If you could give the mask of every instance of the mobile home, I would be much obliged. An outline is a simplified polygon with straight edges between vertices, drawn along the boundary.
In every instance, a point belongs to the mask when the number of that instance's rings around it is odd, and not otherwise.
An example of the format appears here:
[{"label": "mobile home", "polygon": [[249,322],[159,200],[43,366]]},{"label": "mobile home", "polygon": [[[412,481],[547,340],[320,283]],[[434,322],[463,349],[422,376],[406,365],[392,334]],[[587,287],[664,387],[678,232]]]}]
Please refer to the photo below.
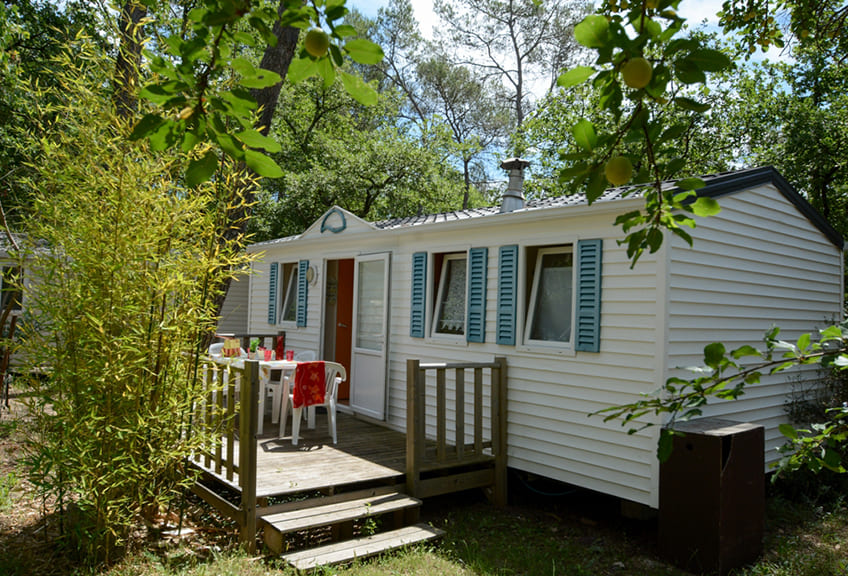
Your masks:
[{"label": "mobile home", "polygon": [[[406,417],[406,361],[412,357],[425,362],[481,362],[505,356],[508,366],[507,455],[510,468],[581,486],[654,507],[658,506],[657,426],[630,436],[618,423],[587,415],[606,407],[631,402],[654,390],[683,367],[701,364],[704,345],[721,340],[730,348],[745,344],[760,345],[764,331],[777,324],[787,340],[841,318],[843,291],[843,240],[772,167],[712,175],[699,193],[720,199],[721,213],[698,221],[693,246],[668,233],[660,252],[645,255],[631,268],[615,216],[640,207],[643,200],[612,188],[590,207],[583,196],[555,197],[524,204],[520,190],[521,166],[514,169],[504,205],[369,223],[336,206],[300,235],[254,244],[247,249],[259,257],[249,278],[247,332],[262,333],[285,330],[288,348],[314,350],[323,358],[344,364],[350,377],[338,396],[349,411],[402,432]],[[765,378],[738,400],[709,407],[708,415],[764,425],[766,462],[774,461],[781,438],[777,426],[786,420],[784,404],[793,383],[784,375]],[[793,374],[795,379],[816,378],[815,368]]]}]

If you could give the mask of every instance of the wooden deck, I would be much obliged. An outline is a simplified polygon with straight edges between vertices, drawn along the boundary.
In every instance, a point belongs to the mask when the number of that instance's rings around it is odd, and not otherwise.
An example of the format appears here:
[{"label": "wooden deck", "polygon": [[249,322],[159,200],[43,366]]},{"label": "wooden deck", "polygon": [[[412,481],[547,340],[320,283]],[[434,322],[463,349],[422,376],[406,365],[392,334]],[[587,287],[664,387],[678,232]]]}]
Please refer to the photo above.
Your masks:
[{"label": "wooden deck", "polygon": [[[337,413],[338,444],[333,445],[327,426],[327,415],[319,412],[315,430],[304,429],[298,446],[291,446],[291,436],[278,437],[268,414],[259,415],[260,378],[258,361],[245,361],[244,367],[220,369],[214,362],[203,365],[204,401],[196,403],[195,421],[215,439],[192,457],[193,464],[205,472],[192,487],[195,493],[238,524],[243,543],[252,551],[256,549],[257,529],[269,525],[264,519],[300,506],[303,498],[348,498],[390,486],[419,500],[472,488],[488,489],[493,501],[502,505],[506,500],[506,360],[496,357],[493,362],[458,364],[422,364],[416,359],[407,360],[407,418],[405,434],[342,412]],[[449,402],[454,406],[465,406],[465,410],[456,411],[449,425],[447,415]],[[434,421],[435,434],[428,437],[426,425],[428,418]],[[483,429],[484,412],[490,413],[490,430]],[[448,392],[448,374],[453,375],[454,389]],[[484,391],[489,391],[490,405],[484,408]],[[257,435],[261,417],[265,434]],[[428,413],[427,400],[434,404]]]},{"label": "wooden deck", "polygon": [[[404,434],[356,418],[346,413],[337,413],[338,444],[334,445],[327,429],[326,414],[318,413],[316,429],[310,430],[302,426],[298,446],[292,446],[290,435],[278,439],[274,434],[266,434],[258,439],[256,473],[256,498],[281,497],[299,493],[373,483],[403,483],[405,474],[406,442]],[[239,491],[238,474],[232,481],[208,468],[203,468],[233,490]],[[270,417],[266,415],[265,430],[277,432],[278,426],[270,422]],[[239,443],[235,441],[235,454],[237,459]]]}]

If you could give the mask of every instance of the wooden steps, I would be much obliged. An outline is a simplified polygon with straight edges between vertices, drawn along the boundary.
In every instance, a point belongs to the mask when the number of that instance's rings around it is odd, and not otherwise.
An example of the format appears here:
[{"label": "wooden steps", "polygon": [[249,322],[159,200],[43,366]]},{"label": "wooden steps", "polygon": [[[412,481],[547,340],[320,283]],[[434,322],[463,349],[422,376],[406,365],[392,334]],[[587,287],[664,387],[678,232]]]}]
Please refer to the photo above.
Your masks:
[{"label": "wooden steps", "polygon": [[[282,558],[298,569],[308,569],[319,565],[339,563],[370,556],[410,544],[425,541],[441,535],[442,531],[417,523],[421,501],[399,492],[394,487],[386,486],[285,504],[274,507],[274,513],[261,517],[266,546],[275,554],[281,554],[286,547],[286,535],[296,532],[312,531],[331,528],[334,542],[314,548],[282,554]],[[395,529],[354,538],[354,522],[381,519],[370,526],[372,530],[384,524],[389,524]]]},{"label": "wooden steps", "polygon": [[316,548],[286,554],[282,556],[289,564],[299,570],[311,569],[322,565],[342,563],[371,556],[405,546],[426,541],[441,536],[443,531],[424,524],[416,524],[411,526],[345,541],[330,544]]}]

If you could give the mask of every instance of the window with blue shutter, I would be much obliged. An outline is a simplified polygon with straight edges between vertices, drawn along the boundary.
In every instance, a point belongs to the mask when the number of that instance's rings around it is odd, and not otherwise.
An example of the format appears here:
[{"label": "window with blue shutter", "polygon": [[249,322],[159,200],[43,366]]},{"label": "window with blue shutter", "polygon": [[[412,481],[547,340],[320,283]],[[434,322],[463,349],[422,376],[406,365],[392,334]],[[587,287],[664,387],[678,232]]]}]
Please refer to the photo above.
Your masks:
[{"label": "window with blue shutter", "polygon": [[499,247],[498,281],[496,343],[504,345],[515,345],[516,317],[518,262],[518,245],[512,245]]},{"label": "window with blue shutter", "polygon": [[298,327],[303,327],[307,326],[307,302],[308,288],[307,271],[309,264],[309,260],[300,260],[299,263],[297,281],[297,308],[296,323]]},{"label": "window with blue shutter", "polygon": [[576,306],[576,336],[575,349],[579,351],[594,352],[599,352],[600,346],[601,271],[602,265],[602,252],[603,246],[602,239],[580,240],[577,245],[577,283]]},{"label": "window with blue shutter", "polygon": [[411,296],[410,319],[410,337],[423,338],[426,330],[425,326],[426,322],[426,293],[427,271],[427,252],[419,252],[412,255],[412,277]]},{"label": "window with blue shutter", "polygon": [[469,253],[467,312],[467,320],[466,341],[471,342],[481,343],[485,342],[485,327],[487,282],[488,248],[472,248]]},{"label": "window with blue shutter", "polygon": [[268,312],[268,323],[274,325],[277,323],[277,295],[278,273],[278,263],[270,263],[269,280],[269,289]]}]

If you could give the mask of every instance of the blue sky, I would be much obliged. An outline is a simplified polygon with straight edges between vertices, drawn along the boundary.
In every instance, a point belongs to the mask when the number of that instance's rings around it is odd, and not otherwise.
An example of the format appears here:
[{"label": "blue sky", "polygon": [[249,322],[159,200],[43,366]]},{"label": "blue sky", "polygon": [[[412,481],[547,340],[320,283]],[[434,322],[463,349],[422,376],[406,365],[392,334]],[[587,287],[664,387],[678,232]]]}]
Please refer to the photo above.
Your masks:
[{"label": "blue sky", "polygon": [[[706,19],[711,24],[717,24],[716,12],[721,8],[722,0],[682,0],[681,5],[681,14],[688,19],[693,25]],[[427,35],[436,23],[436,19],[432,9],[433,0],[411,0],[417,17],[422,26],[422,31]],[[348,5],[355,8],[369,16],[375,16],[379,8],[388,4],[388,0],[348,0]]]}]

